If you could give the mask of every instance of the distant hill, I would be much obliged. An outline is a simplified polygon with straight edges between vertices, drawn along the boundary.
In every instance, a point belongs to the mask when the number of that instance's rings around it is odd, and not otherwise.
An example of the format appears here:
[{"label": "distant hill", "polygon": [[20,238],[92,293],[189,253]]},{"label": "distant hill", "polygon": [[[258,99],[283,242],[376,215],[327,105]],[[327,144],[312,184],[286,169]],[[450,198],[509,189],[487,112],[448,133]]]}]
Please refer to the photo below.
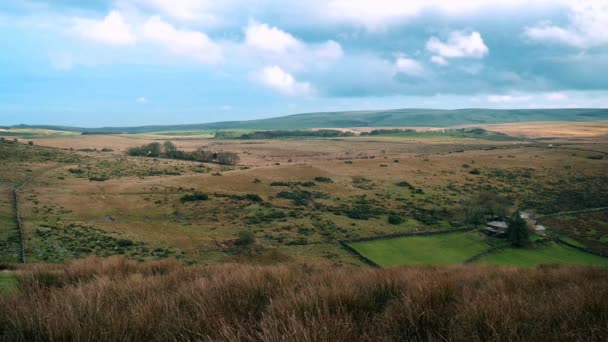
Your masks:
[{"label": "distant hill", "polygon": [[75,132],[131,133],[145,133],[163,131],[210,130],[235,129],[276,130],[289,130],[319,128],[378,127],[416,126],[421,127],[447,127],[460,125],[491,124],[538,121],[593,121],[608,120],[608,109],[519,109],[515,110],[479,109],[440,110],[430,109],[397,109],[395,110],[381,110],[338,112],[306,113],[273,118],[245,121],[235,121],[200,124],[143,126],[135,127],[111,127],[87,128],[41,125],[18,125],[4,128],[34,128],[51,129]]}]

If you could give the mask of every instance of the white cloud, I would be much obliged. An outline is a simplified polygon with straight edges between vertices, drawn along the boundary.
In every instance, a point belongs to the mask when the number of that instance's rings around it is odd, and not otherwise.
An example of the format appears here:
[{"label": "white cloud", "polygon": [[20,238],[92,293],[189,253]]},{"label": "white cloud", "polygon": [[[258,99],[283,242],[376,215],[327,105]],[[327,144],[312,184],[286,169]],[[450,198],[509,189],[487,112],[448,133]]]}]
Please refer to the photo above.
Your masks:
[{"label": "white cloud", "polygon": [[147,20],[143,26],[142,31],[143,36],[148,39],[164,46],[169,49],[172,53],[192,58],[205,63],[218,63],[222,58],[222,54],[221,47],[210,39],[206,34],[197,31],[183,30],[177,29],[170,24],[157,17],[152,17]]},{"label": "white cloud", "polygon": [[442,41],[436,37],[431,37],[426,44],[426,49],[436,55],[431,58],[431,61],[437,64],[444,65],[448,63],[446,59],[455,58],[475,58],[479,59],[488,54],[489,50],[485,44],[479,32],[471,32],[470,34],[460,31],[454,31],[450,33],[447,41]]},{"label": "white cloud", "polygon": [[523,102],[527,102],[533,99],[529,96],[502,95],[490,95],[488,96],[487,97],[487,101],[491,103],[506,103]]},{"label": "white cloud", "polygon": [[289,50],[298,48],[302,46],[302,43],[300,42],[290,34],[275,27],[270,27],[269,25],[252,21],[245,30],[245,41],[246,45],[257,49],[269,51],[276,53],[284,53]]},{"label": "white cloud", "polygon": [[321,44],[317,47],[313,49],[316,56],[322,59],[327,60],[336,60],[341,58],[344,55],[341,45],[333,40],[330,40],[325,43]]},{"label": "white cloud", "polygon": [[140,97],[136,99],[136,102],[140,104],[144,104],[148,102],[147,98],[145,97]]},{"label": "white cloud", "polygon": [[113,10],[101,21],[92,19],[76,18],[73,19],[74,26],[73,28],[74,32],[84,38],[107,44],[120,46],[123,45],[133,45],[137,41],[130,25],[125,21],[123,16],[119,11]]},{"label": "white cloud", "polygon": [[570,3],[571,12],[568,25],[564,27],[554,25],[549,22],[542,22],[534,26],[526,28],[525,35],[532,40],[549,43],[555,43],[567,45],[579,48],[588,48],[603,45],[608,45],[608,2],[601,0],[583,0]]},{"label": "white cloud", "polygon": [[459,15],[471,13],[489,8],[496,9],[516,8],[533,4],[552,4],[565,2],[569,0],[446,0],[445,0],[331,0],[321,6],[317,12],[324,13],[332,20],[339,20],[363,25],[371,30],[381,29],[392,23],[399,23],[419,15],[426,10],[435,10],[447,15]]},{"label": "white cloud", "polygon": [[432,56],[430,61],[436,64],[444,66],[449,64],[447,60],[443,57],[441,56]]},{"label": "white cloud", "polygon": [[161,13],[165,15],[179,20],[204,22],[206,23],[218,21],[213,12],[215,1],[203,0],[119,0],[118,3],[134,4],[138,7]]},{"label": "white cloud", "polygon": [[569,99],[568,95],[564,93],[556,92],[552,93],[549,93],[545,95],[545,99],[551,101],[564,101],[568,99]]},{"label": "white cloud", "polygon": [[421,64],[415,60],[409,58],[403,57],[398,57],[395,63],[395,66],[398,72],[401,72],[409,75],[418,76],[422,74],[424,70]]},{"label": "white cloud", "polygon": [[299,82],[290,74],[286,72],[278,66],[268,66],[260,71],[257,76],[258,81],[264,85],[280,93],[293,96],[298,95],[308,95],[313,92],[313,88],[311,84],[307,82]]}]

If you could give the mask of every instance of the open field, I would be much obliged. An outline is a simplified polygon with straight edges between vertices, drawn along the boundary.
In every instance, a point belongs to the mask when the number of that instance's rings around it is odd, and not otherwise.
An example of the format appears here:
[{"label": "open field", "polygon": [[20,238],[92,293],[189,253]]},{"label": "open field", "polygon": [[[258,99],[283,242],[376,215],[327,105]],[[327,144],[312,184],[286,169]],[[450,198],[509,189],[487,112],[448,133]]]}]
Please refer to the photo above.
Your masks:
[{"label": "open field", "polygon": [[427,236],[416,236],[377,240],[365,242],[356,242],[348,244],[363,255],[382,267],[387,267],[401,265],[414,265],[429,264],[433,265],[450,264],[459,264],[491,247],[485,242],[478,232],[470,232],[466,233],[448,233],[439,235]]},{"label": "open field", "polygon": [[527,267],[536,266],[542,264],[572,264],[587,265],[608,266],[608,258],[601,257],[579,251],[575,249],[562,245],[554,243],[550,243],[547,245],[541,245],[537,247],[524,249],[510,248],[499,250],[481,258],[477,262],[485,264],[506,265],[511,265]]},{"label": "open field", "polygon": [[[152,134],[38,136],[31,138],[33,145],[8,141],[0,144],[2,199],[0,203],[0,219],[5,223],[0,231],[5,246],[15,246],[14,211],[9,195],[14,188],[23,185],[19,191],[21,213],[26,235],[26,255],[30,261],[60,262],[80,257],[120,255],[139,260],[175,258],[187,263],[246,262],[261,263],[305,262],[334,265],[362,265],[361,261],[339,246],[338,241],[391,234],[456,228],[464,225],[466,204],[481,194],[491,193],[505,198],[511,208],[521,208],[544,214],[608,206],[608,156],[608,143],[600,136],[577,136],[555,140],[516,138],[497,140],[436,134],[427,134],[269,140],[248,140],[212,139],[208,136],[171,136]],[[198,161],[127,156],[127,149],[154,142],[163,143],[171,139],[179,150],[194,151],[198,148],[237,153],[241,159],[237,165],[221,165]],[[606,244],[600,218],[570,224],[542,222],[558,234],[571,237],[592,248],[591,243],[574,233],[581,232],[598,243],[593,247],[600,251]],[[473,250],[465,251],[444,241],[436,246],[455,247],[453,254],[438,255],[428,251],[428,257],[439,258],[438,263],[461,262],[485,243],[471,245]],[[243,230],[255,235],[255,249],[243,249],[234,244]],[[383,265],[399,264],[410,255],[393,256],[385,253]],[[206,194],[205,200],[185,202],[181,198],[198,193]],[[1,261],[10,261],[15,252],[3,252]]]}]

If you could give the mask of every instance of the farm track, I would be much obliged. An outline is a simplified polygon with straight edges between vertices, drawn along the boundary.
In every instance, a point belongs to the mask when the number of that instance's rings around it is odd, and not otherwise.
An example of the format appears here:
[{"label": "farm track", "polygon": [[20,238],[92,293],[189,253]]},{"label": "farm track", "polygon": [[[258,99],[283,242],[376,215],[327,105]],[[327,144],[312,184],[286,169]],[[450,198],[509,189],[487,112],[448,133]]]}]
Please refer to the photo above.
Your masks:
[{"label": "farm track", "polygon": [[608,210],[608,207],[597,207],[599,208],[594,208],[586,209],[575,211],[567,211],[549,214],[543,215],[539,215],[538,218],[556,217],[566,215],[573,215],[585,213],[596,212],[607,210]]}]

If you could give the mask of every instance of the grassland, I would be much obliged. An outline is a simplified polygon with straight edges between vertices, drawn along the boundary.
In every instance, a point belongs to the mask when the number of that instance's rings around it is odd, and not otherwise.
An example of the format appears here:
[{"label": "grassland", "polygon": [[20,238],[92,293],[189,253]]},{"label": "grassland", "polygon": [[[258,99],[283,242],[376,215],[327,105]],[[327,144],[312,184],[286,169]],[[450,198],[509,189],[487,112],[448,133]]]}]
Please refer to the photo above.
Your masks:
[{"label": "grassland", "polygon": [[606,258],[583,252],[570,247],[554,243],[550,243],[532,248],[510,248],[502,249],[485,256],[478,260],[479,263],[501,265],[512,265],[526,267],[531,267],[543,264],[568,264],[589,265],[608,266],[608,258]]},{"label": "grassland", "polygon": [[[163,131],[151,134],[39,136],[32,138],[33,145],[9,141],[0,144],[1,153],[0,181],[3,187],[0,215],[5,224],[2,231],[3,244],[14,244],[14,210],[8,195],[14,187],[25,184],[20,190],[20,206],[26,234],[26,254],[30,261],[59,262],[89,256],[121,255],[140,260],[170,257],[190,263],[244,262],[263,263],[301,262],[332,265],[361,265],[361,261],[340,247],[338,241],[408,232],[441,230],[464,226],[463,205],[481,193],[493,193],[505,197],[513,208],[523,208],[543,214],[605,206],[608,200],[607,158],[597,158],[608,144],[602,135],[554,139],[489,140],[482,137],[442,136],[438,133],[407,136],[357,136],[353,137],[277,140],[214,140],[204,136],[172,136]],[[207,150],[235,152],[242,158],[240,164],[228,167],[190,161],[126,156],[126,149],[152,142],[163,142],[172,140],[179,150],[193,151],[200,147]],[[606,219],[598,218],[564,225],[564,230],[574,234],[576,228],[597,241],[598,250],[606,244],[601,223]],[[252,231],[256,239],[256,248],[252,250],[235,249],[234,242],[242,230]],[[181,202],[181,198],[196,193],[207,194],[207,201]],[[557,225],[547,221],[548,228],[568,237]],[[590,241],[571,235],[590,248]],[[7,261],[13,253],[3,253],[2,260]],[[121,240],[131,241],[128,246],[118,245]],[[396,225],[389,222],[391,217],[398,218]]]},{"label": "grassland", "polygon": [[378,240],[362,242],[355,242],[348,244],[363,255],[382,267],[388,267],[400,265],[421,265],[426,264],[431,265],[454,264],[459,264],[489,248],[489,244],[485,242],[478,232],[469,232],[465,233],[452,233],[428,236],[413,236]]},{"label": "grassland", "polygon": [[545,267],[532,269],[478,265],[459,266],[394,268],[386,270],[346,267],[339,268],[297,264],[276,266],[222,265],[188,267],[169,261],[138,263],[115,257],[107,259],[83,259],[64,265],[29,265],[18,267],[18,291],[0,297],[0,340],[21,341],[44,340],[134,340],[157,341],[175,340],[232,341],[321,341],[470,340],[479,341],[496,340],[525,341],[582,340],[601,341],[607,339],[606,320],[608,316],[608,269],[584,267]]}]

